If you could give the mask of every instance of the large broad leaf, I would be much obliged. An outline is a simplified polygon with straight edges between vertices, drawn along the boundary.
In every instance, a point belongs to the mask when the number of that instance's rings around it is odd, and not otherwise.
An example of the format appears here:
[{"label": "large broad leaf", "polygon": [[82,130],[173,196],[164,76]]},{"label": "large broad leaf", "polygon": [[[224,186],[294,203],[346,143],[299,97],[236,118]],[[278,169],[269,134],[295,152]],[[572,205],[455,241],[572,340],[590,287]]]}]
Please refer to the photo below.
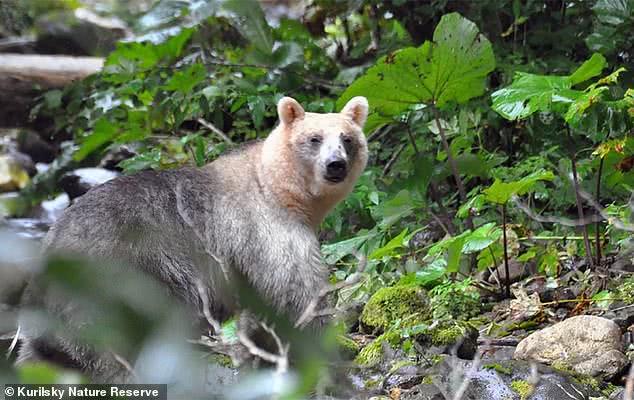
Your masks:
[{"label": "large broad leaf", "polygon": [[594,32],[586,38],[586,44],[591,51],[600,52],[607,55],[612,54],[617,51],[622,51],[624,47],[630,47],[631,28],[634,21],[634,0],[598,0],[593,8],[596,18],[594,25]]},{"label": "large broad leaf", "polygon": [[517,181],[510,182],[506,183],[496,179],[494,183],[488,188],[484,190],[485,198],[492,203],[501,204],[505,204],[515,195],[521,195],[529,192],[536,183],[541,180],[550,181],[554,179],[554,174],[550,171],[541,170],[529,175]]},{"label": "large broad leaf", "polygon": [[406,190],[401,190],[392,198],[373,208],[372,213],[374,219],[378,221],[378,225],[382,230],[386,230],[398,221],[411,215],[417,207],[421,206],[420,202],[413,198],[411,193]]},{"label": "large broad leaf", "polygon": [[583,95],[583,91],[573,90],[572,87],[577,84],[599,75],[607,64],[606,59],[601,54],[595,54],[585,62],[574,72],[570,75],[566,76],[539,75],[521,72],[517,72],[511,85],[492,93],[492,108],[504,117],[510,120],[523,119],[539,111],[553,111],[564,114],[570,104]]},{"label": "large broad leaf", "polygon": [[350,98],[360,95],[366,96],[372,108],[372,113],[365,127],[369,130],[404,111],[410,106],[418,104],[433,104],[441,108],[449,102],[462,103],[472,98],[483,94],[485,89],[485,77],[495,68],[495,61],[490,42],[481,34],[475,24],[456,13],[444,15],[434,32],[433,42],[426,41],[420,48],[406,48],[383,57],[364,75],[358,79],[342,94],[337,103],[340,110]]},{"label": "large broad leaf", "polygon": [[75,153],[73,157],[75,161],[80,161],[90,154],[94,151],[102,147],[106,144],[111,142],[117,133],[118,131],[117,127],[105,118],[101,118],[96,122],[92,133],[88,136],[85,139],[81,144],[79,150]]},{"label": "large broad leaf", "polygon": [[265,18],[265,15],[259,2],[255,0],[227,0],[222,3],[222,8],[218,14],[229,17],[232,20],[233,24],[247,40],[253,44],[258,50],[266,54],[270,54],[273,47],[273,39],[271,30]]},{"label": "large broad leaf", "polygon": [[393,254],[395,250],[404,246],[404,244],[408,231],[407,227],[401,231],[401,233],[393,238],[385,245],[375,250],[370,254],[369,259],[380,259],[385,256]]},{"label": "large broad leaf", "polygon": [[474,253],[485,249],[500,238],[503,232],[493,223],[489,223],[479,227],[466,237],[462,252],[466,254]]}]

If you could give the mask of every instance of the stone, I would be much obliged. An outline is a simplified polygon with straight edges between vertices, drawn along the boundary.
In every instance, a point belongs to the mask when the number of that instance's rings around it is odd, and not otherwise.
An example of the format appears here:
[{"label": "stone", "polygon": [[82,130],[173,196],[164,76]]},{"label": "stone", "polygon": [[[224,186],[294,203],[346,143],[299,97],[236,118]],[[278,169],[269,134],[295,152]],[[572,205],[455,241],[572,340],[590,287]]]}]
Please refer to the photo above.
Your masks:
[{"label": "stone", "polygon": [[430,301],[426,291],[422,288],[414,285],[396,285],[398,286],[387,287],[379,289],[369,300],[365,306],[361,315],[360,320],[363,325],[371,330],[383,331],[390,327],[394,322],[400,319],[403,326],[413,326],[419,324],[429,318],[431,314]]},{"label": "stone", "polygon": [[[400,400],[451,400],[455,398],[457,390],[467,378],[469,382],[460,400],[559,400],[565,399],[584,400],[600,399],[602,394],[590,385],[578,381],[570,375],[539,364],[534,364],[524,361],[509,360],[496,363],[480,363],[448,357],[429,370],[427,375],[423,379],[423,383],[401,393]],[[531,383],[534,377],[538,378],[535,384]]]},{"label": "stone", "polygon": [[51,163],[55,159],[56,153],[55,147],[44,140],[36,133],[30,130],[22,129],[17,134],[17,147],[18,151],[27,155],[31,158],[34,163]]},{"label": "stone", "polygon": [[[509,274],[511,282],[516,282],[525,277],[528,276],[531,271],[529,264],[519,262],[515,259],[509,259]],[[497,268],[495,272],[490,275],[488,279],[489,283],[497,283],[498,276],[502,283],[506,282],[506,270],[503,261]]]},{"label": "stone", "polygon": [[35,26],[37,37],[36,48],[39,53],[44,54],[98,55],[104,55],[115,49],[116,42],[130,36],[129,28],[118,18],[104,18],[84,8],[78,8],[74,10],[55,11],[44,15],[36,21]]},{"label": "stone", "polygon": [[27,185],[30,180],[28,172],[24,169],[18,160],[9,155],[5,154],[6,155],[0,155],[0,192],[9,192],[22,189]]},{"label": "stone", "polygon": [[71,200],[81,196],[93,187],[99,185],[117,177],[120,173],[100,168],[82,168],[69,172],[63,175],[59,182],[59,186],[66,192]]},{"label": "stone", "polygon": [[573,317],[531,334],[519,343],[513,357],[518,360],[531,360],[551,365],[554,363],[565,366],[578,373],[595,377],[600,376],[607,379],[612,378],[622,370],[627,363],[627,359],[623,353],[623,347],[620,328],[614,322],[600,317],[584,315]]}]

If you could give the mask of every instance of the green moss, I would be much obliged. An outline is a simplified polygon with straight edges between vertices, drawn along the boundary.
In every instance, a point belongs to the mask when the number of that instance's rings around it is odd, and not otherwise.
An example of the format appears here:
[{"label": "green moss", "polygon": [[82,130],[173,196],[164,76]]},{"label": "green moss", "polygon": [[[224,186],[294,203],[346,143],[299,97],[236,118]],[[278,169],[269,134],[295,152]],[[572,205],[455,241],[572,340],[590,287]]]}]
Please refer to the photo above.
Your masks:
[{"label": "green moss", "polygon": [[475,328],[464,322],[452,321],[443,321],[427,332],[426,335],[433,346],[448,346],[457,343],[460,339],[471,335]]},{"label": "green moss", "polygon": [[229,368],[233,368],[234,366],[232,361],[230,357],[226,355],[214,353],[209,355],[208,360],[211,363],[219,365],[225,367]]},{"label": "green moss", "polygon": [[616,297],[620,299],[624,302],[630,304],[634,303],[634,277],[629,277],[631,278],[626,279],[617,287],[615,291],[616,293]]},{"label": "green moss", "polygon": [[483,366],[485,367],[483,368],[494,370],[501,374],[506,375],[511,375],[513,371],[509,368],[505,367],[500,364],[496,363],[491,363]]},{"label": "green moss", "polygon": [[606,383],[598,379],[591,376],[579,373],[573,370],[571,366],[560,361],[556,361],[550,366],[555,370],[565,373],[568,376],[576,383],[582,386],[589,387],[601,393],[607,397],[609,397],[618,387],[610,383]]},{"label": "green moss", "polygon": [[336,341],[339,348],[346,358],[351,359],[355,357],[359,353],[360,349],[360,345],[356,342],[347,336],[341,334],[336,336]]},{"label": "green moss", "polygon": [[534,389],[533,385],[524,380],[513,380],[510,386],[512,390],[519,394],[521,400],[527,400],[532,393],[533,393]]},{"label": "green moss", "polygon": [[458,282],[449,281],[435,287],[430,293],[432,295],[431,302],[431,308],[433,311],[433,318],[438,320],[445,319],[450,319],[467,320],[470,318],[478,316],[481,312],[482,306],[479,293],[472,285],[472,282],[469,278]]},{"label": "green moss", "polygon": [[392,346],[396,346],[400,341],[400,336],[397,332],[389,331],[378,337],[373,341],[362,349],[354,360],[359,365],[369,367],[377,364],[383,359],[383,343],[387,343]]},{"label": "green moss", "polygon": [[421,382],[421,383],[427,385],[431,385],[433,384],[433,380],[432,376],[429,375],[424,377],[423,378]]},{"label": "green moss", "polygon": [[370,299],[364,308],[361,317],[361,322],[368,327],[384,331],[390,327],[395,321],[401,319],[401,327],[409,327],[420,324],[425,320],[429,318],[431,314],[428,297],[424,289],[413,285],[405,286],[401,285],[379,289]]}]

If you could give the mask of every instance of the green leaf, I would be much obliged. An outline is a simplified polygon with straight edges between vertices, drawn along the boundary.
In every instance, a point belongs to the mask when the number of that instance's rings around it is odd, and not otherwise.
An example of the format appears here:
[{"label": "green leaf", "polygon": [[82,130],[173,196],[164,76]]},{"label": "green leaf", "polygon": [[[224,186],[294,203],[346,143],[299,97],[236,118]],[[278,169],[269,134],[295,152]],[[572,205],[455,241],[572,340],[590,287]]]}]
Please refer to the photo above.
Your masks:
[{"label": "green leaf", "polygon": [[258,129],[261,127],[264,115],[265,109],[265,104],[263,100],[260,96],[249,96],[247,99],[247,104],[255,127]]},{"label": "green leaf", "polygon": [[361,77],[356,80],[342,95],[337,102],[338,109],[342,108],[348,100],[355,96],[362,95],[367,97],[372,111],[375,119],[380,123],[399,114],[415,104],[433,104],[441,108],[450,102],[462,103],[484,93],[486,77],[496,66],[490,42],[479,31],[475,24],[456,13],[444,15],[434,32],[433,42],[426,41],[420,48],[406,48],[383,57]]},{"label": "green leaf", "polygon": [[207,76],[207,72],[205,68],[202,64],[196,63],[191,65],[183,71],[178,71],[169,79],[164,87],[164,89],[171,91],[178,91],[184,93],[190,93],[194,87],[204,80]]},{"label": "green leaf", "polygon": [[437,258],[431,263],[412,274],[408,274],[401,277],[398,284],[401,285],[407,285],[414,284],[430,288],[429,287],[441,279],[447,272],[447,262],[442,258]]},{"label": "green leaf", "polygon": [[594,53],[589,60],[586,60],[570,77],[570,81],[573,86],[579,83],[584,82],[588,80],[601,74],[603,70],[607,65],[607,61],[604,56],[598,53]]},{"label": "green leaf", "polygon": [[550,181],[554,180],[554,174],[550,171],[540,170],[521,179],[520,180],[507,183],[503,182],[498,179],[488,188],[484,190],[486,200],[498,204],[505,204],[515,195],[521,195],[530,191],[537,181],[543,180]]},{"label": "green leaf", "polygon": [[403,247],[408,230],[406,227],[401,233],[390,240],[387,244],[382,247],[377,249],[370,254],[369,259],[380,259],[388,255],[392,255],[396,249]]},{"label": "green leaf", "polygon": [[105,118],[101,118],[96,122],[92,133],[84,139],[78,151],[75,153],[73,157],[75,161],[81,161],[87,156],[107,143],[111,142],[114,138],[118,131],[117,127]]},{"label": "green leaf", "polygon": [[593,295],[591,299],[594,301],[596,306],[606,311],[613,302],[614,294],[611,292],[607,290],[603,290]]},{"label": "green leaf", "polygon": [[36,363],[27,363],[18,367],[17,371],[20,383],[25,384],[77,384],[84,383],[84,380],[80,374],[69,370],[66,370],[44,362],[38,362]]},{"label": "green leaf", "polygon": [[400,220],[412,214],[417,204],[411,196],[410,192],[406,190],[401,190],[391,199],[382,203],[373,209],[373,215],[378,222],[379,227],[383,230],[385,230]]},{"label": "green leaf", "polygon": [[255,0],[226,0],[222,6],[223,12],[219,14],[229,17],[233,22],[234,27],[251,43],[255,46],[255,48],[265,54],[271,54],[273,46],[273,39],[271,30],[265,18],[265,15],[259,2]]},{"label": "green leaf", "polygon": [[358,236],[342,241],[322,246],[322,253],[324,256],[324,261],[328,264],[334,264],[346,256],[353,254],[364,244],[370,239],[376,236],[376,232],[373,230],[363,234],[359,234]]},{"label": "green leaf", "polygon": [[237,322],[236,318],[232,318],[222,324],[221,329],[221,338],[228,343],[237,343],[239,340],[237,336]]},{"label": "green leaf", "polygon": [[481,226],[467,236],[466,236],[462,252],[466,254],[474,253],[485,249],[490,245],[498,240],[502,235],[502,230],[497,227],[495,223],[489,223]]},{"label": "green leaf", "polygon": [[568,106],[582,95],[583,91],[573,90],[572,86],[599,75],[606,66],[606,61],[604,57],[595,53],[590,59],[585,62],[570,76],[539,75],[522,72],[517,72],[511,85],[494,92],[491,96],[493,101],[492,108],[506,119],[513,120],[523,119],[539,111],[552,111],[564,114],[567,110]]},{"label": "green leaf", "polygon": [[598,18],[602,23],[610,25],[619,25],[625,22],[627,19],[632,17],[634,13],[634,2],[630,0],[598,0],[594,6],[593,9]]},{"label": "green leaf", "polygon": [[447,271],[451,273],[458,272],[460,265],[459,263],[463,248],[466,238],[463,236],[457,236],[449,245],[447,249]]}]

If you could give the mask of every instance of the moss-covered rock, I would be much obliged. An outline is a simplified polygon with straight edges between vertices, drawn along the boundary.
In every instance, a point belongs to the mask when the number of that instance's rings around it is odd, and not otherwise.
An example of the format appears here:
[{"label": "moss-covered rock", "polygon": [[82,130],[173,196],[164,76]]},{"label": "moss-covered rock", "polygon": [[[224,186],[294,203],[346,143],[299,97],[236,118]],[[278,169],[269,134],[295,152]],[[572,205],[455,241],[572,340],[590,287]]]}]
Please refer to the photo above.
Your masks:
[{"label": "moss-covered rock", "polygon": [[525,380],[513,380],[510,385],[511,389],[520,395],[520,400],[527,400],[534,390],[534,386]]},{"label": "moss-covered rock", "polygon": [[371,330],[384,331],[388,329],[395,321],[401,320],[401,327],[404,327],[417,325],[428,319],[431,315],[430,303],[429,298],[425,290],[417,286],[411,285],[399,285],[391,287],[381,288],[373,295],[365,306],[361,315],[360,319],[363,325]]},{"label": "moss-covered rock", "polygon": [[431,308],[433,311],[433,318],[437,320],[450,319],[467,320],[480,314],[482,310],[482,304],[479,293],[471,284],[471,280],[468,279],[460,282],[447,282],[437,286],[430,291],[431,299]]},{"label": "moss-covered rock", "polygon": [[433,325],[422,335],[416,340],[434,346],[430,348],[430,352],[452,353],[455,351],[460,358],[467,359],[472,359],[477,351],[477,346],[478,330],[468,323],[461,321],[443,321]]},{"label": "moss-covered rock", "polygon": [[383,345],[395,346],[399,344],[401,337],[396,331],[389,331],[377,337],[377,338],[362,349],[354,360],[359,365],[369,367],[377,365],[383,358]]},{"label": "moss-covered rock", "polygon": [[345,335],[341,334],[336,336],[336,342],[342,356],[346,359],[353,359],[360,352],[361,346],[357,342]]}]

